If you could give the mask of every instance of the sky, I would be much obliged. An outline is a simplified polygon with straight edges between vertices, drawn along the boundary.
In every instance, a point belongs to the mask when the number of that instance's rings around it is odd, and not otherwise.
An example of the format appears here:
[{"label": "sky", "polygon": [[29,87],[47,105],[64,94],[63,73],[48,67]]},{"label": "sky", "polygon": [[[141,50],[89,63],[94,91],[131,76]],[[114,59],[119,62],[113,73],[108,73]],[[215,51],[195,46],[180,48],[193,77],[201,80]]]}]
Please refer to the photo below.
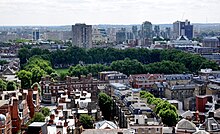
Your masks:
[{"label": "sky", "polygon": [[220,23],[220,0],[0,0],[0,26],[23,25],[71,25],[77,23],[83,23],[95,25],[96,24],[140,24],[145,21],[149,21],[155,24],[170,24],[177,20],[183,20],[187,19],[194,23]]}]

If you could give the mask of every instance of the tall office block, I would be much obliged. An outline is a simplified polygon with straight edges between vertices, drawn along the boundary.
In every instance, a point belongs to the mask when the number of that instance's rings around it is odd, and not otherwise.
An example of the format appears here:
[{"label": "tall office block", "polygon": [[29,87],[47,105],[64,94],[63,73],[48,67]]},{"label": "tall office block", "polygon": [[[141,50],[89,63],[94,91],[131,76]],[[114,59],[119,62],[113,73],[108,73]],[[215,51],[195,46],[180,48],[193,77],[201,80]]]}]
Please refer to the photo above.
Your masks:
[{"label": "tall office block", "polygon": [[154,28],[154,36],[160,36],[160,26],[159,25],[155,25]]},{"label": "tall office block", "polygon": [[138,30],[137,26],[132,26],[132,32],[134,36],[134,39],[137,39],[138,35]]},{"label": "tall office block", "polygon": [[147,39],[152,38],[152,23],[148,21],[146,21],[142,24],[141,28],[142,36],[142,38],[149,38]]},{"label": "tall office block", "polygon": [[151,45],[152,41],[153,34],[152,27],[152,23],[148,21],[145,21],[141,26],[141,42],[142,46],[148,46],[149,47]]},{"label": "tall office block", "polygon": [[193,25],[190,24],[190,21],[186,20],[185,22],[177,21],[173,23],[173,39],[177,39],[178,37],[183,35],[184,36],[185,36],[189,39],[191,40],[193,37]]},{"label": "tall office block", "polygon": [[33,36],[33,40],[35,40],[35,41],[40,39],[40,33],[39,29],[35,29],[37,28],[33,29],[33,34],[32,32]]},{"label": "tall office block", "polygon": [[188,24],[190,25],[185,25],[185,35],[188,39],[192,40],[193,38],[193,25],[192,25]]},{"label": "tall office block", "polygon": [[170,39],[171,37],[171,28],[170,27],[166,27],[165,30],[165,37],[164,38]]},{"label": "tall office block", "polygon": [[84,48],[92,48],[92,25],[80,24],[76,24],[72,26],[72,34],[73,34],[72,38],[72,42],[73,46],[76,46]]},{"label": "tall office block", "polygon": [[121,44],[126,41],[126,29],[125,28],[121,28],[120,30],[116,32],[116,43]]}]

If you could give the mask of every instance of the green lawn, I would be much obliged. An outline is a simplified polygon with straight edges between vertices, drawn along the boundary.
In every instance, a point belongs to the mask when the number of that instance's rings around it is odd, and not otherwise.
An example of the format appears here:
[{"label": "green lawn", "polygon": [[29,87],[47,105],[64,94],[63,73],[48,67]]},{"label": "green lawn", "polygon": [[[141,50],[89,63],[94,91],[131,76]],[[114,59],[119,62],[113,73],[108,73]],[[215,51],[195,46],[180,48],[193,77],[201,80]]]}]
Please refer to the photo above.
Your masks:
[{"label": "green lawn", "polygon": [[67,73],[68,73],[68,68],[66,69],[56,69],[54,70],[58,73],[56,74]]}]

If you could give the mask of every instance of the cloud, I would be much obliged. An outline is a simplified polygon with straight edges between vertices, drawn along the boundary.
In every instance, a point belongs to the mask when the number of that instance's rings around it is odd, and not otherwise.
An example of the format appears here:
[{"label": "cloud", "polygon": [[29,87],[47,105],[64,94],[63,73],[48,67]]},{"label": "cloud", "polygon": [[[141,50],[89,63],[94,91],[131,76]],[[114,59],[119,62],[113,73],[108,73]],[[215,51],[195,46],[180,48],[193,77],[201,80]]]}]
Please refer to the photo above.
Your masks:
[{"label": "cloud", "polygon": [[31,24],[33,25],[37,24],[50,25],[59,24],[57,25],[68,24],[72,24],[78,22],[83,22],[91,24],[110,23],[118,24],[122,24],[141,23],[146,20],[151,21],[154,23],[171,23],[179,19],[189,19],[193,22],[203,22],[207,16],[210,22],[220,22],[220,17],[217,16],[220,12],[218,5],[220,4],[220,0],[0,0],[0,19],[1,17],[0,25],[27,25]]}]

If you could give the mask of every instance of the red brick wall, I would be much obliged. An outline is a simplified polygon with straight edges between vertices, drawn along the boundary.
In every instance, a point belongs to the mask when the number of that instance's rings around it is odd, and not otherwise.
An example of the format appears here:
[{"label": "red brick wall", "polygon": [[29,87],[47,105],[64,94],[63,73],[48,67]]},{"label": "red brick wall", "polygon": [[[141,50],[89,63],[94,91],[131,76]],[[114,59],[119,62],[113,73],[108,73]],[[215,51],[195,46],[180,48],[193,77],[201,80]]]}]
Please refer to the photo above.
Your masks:
[{"label": "red brick wall", "polygon": [[33,93],[32,89],[29,89],[28,91],[27,102],[29,109],[30,113],[29,113],[31,118],[33,118],[35,112],[35,108],[33,102]]},{"label": "red brick wall", "polygon": [[11,113],[12,125],[13,129],[12,127],[12,133],[16,133],[20,130],[21,126],[21,121],[19,117],[18,116],[19,112],[18,114],[18,100],[13,100],[13,105],[11,105],[10,109],[11,107]]},{"label": "red brick wall", "polygon": [[201,97],[197,96],[196,99],[196,110],[198,110],[200,112],[205,112],[205,105],[207,102],[207,97]]}]

